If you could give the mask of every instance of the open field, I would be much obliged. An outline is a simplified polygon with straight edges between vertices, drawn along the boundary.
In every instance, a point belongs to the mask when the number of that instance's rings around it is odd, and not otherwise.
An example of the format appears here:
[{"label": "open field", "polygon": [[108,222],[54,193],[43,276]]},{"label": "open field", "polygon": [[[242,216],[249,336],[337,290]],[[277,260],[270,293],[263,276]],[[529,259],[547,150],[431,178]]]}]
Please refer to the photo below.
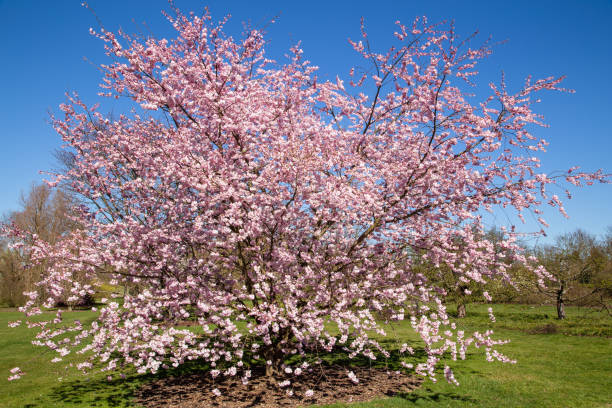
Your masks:
[{"label": "open field", "polygon": [[[494,328],[498,338],[510,338],[511,342],[500,349],[519,362],[515,365],[505,365],[498,363],[487,363],[481,351],[473,349],[467,360],[451,364],[461,385],[457,387],[448,384],[441,377],[437,384],[427,380],[416,392],[350,406],[363,408],[384,407],[612,407],[612,319],[596,312],[577,308],[568,308],[568,320],[559,323],[552,307],[536,307],[521,305],[494,305],[498,322],[492,323],[488,320],[487,305],[468,306],[468,316],[460,323],[466,330]],[[0,312],[0,384],[0,407],[138,407],[133,401],[133,390],[155,377],[149,376],[128,376],[127,380],[107,381],[106,376],[96,375],[84,379],[73,372],[65,373],[63,366],[49,363],[51,354],[31,345],[29,330],[23,327],[12,329],[7,327],[7,322],[21,318],[21,313],[4,310]],[[12,383],[7,382],[8,370],[17,365],[28,374],[20,380]],[[85,322],[94,318],[94,312],[80,311],[65,314]],[[415,336],[406,324],[395,329],[398,334],[414,340]],[[341,407],[346,405],[336,404],[327,407]]]}]

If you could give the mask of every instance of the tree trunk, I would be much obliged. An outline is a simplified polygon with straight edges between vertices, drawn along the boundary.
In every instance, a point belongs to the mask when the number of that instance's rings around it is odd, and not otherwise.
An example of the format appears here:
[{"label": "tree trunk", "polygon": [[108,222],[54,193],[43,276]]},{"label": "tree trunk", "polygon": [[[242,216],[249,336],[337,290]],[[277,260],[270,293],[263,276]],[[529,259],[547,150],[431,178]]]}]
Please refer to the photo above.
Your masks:
[{"label": "tree trunk", "polygon": [[466,307],[465,303],[461,302],[459,302],[457,306],[457,317],[460,318],[464,318],[466,315]]},{"label": "tree trunk", "polygon": [[273,378],[276,373],[275,366],[274,368],[274,363],[270,364],[268,364],[266,363],[265,373],[266,377],[271,378],[272,376]]},{"label": "tree trunk", "polygon": [[272,347],[263,353],[265,360],[266,358],[265,367],[265,374],[269,381],[276,376],[280,371],[280,364],[281,360],[277,358],[277,352]]},{"label": "tree trunk", "polygon": [[273,338],[270,345],[266,346],[262,353],[266,361],[265,371],[266,377],[270,380],[279,374],[282,374],[282,367],[284,360],[284,355],[282,351],[282,347],[288,347],[287,345],[290,339],[291,331],[286,327],[280,329]]},{"label": "tree trunk", "polygon": [[563,319],[567,316],[565,314],[564,303],[563,295],[564,293],[564,285],[562,284],[558,290],[557,293],[557,309],[558,319]]}]

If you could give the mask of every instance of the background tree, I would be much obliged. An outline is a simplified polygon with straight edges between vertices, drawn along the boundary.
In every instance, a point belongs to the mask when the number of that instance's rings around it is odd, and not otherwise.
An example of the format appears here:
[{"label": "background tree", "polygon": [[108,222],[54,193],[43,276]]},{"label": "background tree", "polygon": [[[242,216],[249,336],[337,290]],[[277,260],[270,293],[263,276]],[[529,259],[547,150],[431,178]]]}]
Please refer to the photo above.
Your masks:
[{"label": "background tree", "polygon": [[606,267],[597,275],[593,279],[593,285],[598,288],[596,304],[602,309],[605,310],[612,315],[611,300],[612,302],[612,227],[608,227],[607,232],[603,240],[603,251],[605,252],[607,259]]},{"label": "background tree", "polygon": [[0,302],[9,307],[14,307],[25,302],[23,294],[28,288],[25,281],[28,277],[24,270],[23,266],[17,254],[10,250],[6,242],[2,242],[0,252]]},{"label": "background tree", "polygon": [[[436,364],[447,350],[456,358],[464,358],[467,345],[484,346],[490,359],[509,360],[494,348],[500,342],[481,332],[465,337],[449,320],[439,287],[413,268],[407,253],[418,251],[435,267],[450,267],[457,279],[483,283],[497,276],[505,277],[509,262],[527,262],[513,232],[506,233],[498,245],[509,255],[500,258],[484,235],[478,211],[500,205],[523,212],[544,204],[562,205],[558,196],[547,197],[546,187],[559,181],[539,172],[537,153],[547,144],[530,133],[528,127],[541,121],[532,111],[531,95],[543,90],[558,90],[561,77],[528,82],[514,94],[503,83],[490,89],[490,98],[471,104],[476,63],[491,52],[486,46],[474,49],[452,29],[418,20],[411,27],[397,24],[396,45],[383,54],[371,50],[366,34],[351,45],[371,65],[370,71],[351,70],[348,81],[322,82],[296,46],[285,65],[265,59],[263,33],[249,29],[239,41],[223,33],[223,23],[213,24],[210,17],[179,14],[169,19],[179,34],[175,40],[139,39],[102,30],[99,34],[114,62],[103,67],[108,96],[132,98],[139,110],[111,121],[73,95],[61,108],[64,115],[53,124],[74,156],[73,166],[55,180],[68,183],[75,192],[91,202],[90,210],[78,213],[83,229],[72,232],[54,244],[41,240],[32,245],[32,256],[50,262],[41,283],[49,293],[43,304],[50,307],[68,295],[69,299],[94,291],[95,277],[107,273],[116,284],[137,283],[141,289],[105,306],[91,328],[54,319],[56,331],[39,333],[41,343],[63,355],[80,350],[88,356],[79,369],[101,364],[108,370],[130,363],[143,373],[201,358],[212,366],[211,375],[251,375],[244,363],[261,362],[270,377],[292,373],[297,377],[314,360],[311,352],[336,350],[373,359],[390,354],[370,333],[385,334],[381,315],[390,322],[409,319],[424,343],[427,360],[415,366],[417,374],[434,377]],[[606,180],[603,175],[571,172],[563,178],[572,184]],[[201,333],[175,327],[190,318],[202,328]],[[38,294],[32,294],[26,313],[36,315]],[[79,282],[76,272],[91,278],[91,285]],[[55,341],[58,334],[69,338],[69,347]],[[454,381],[450,367],[444,367],[448,381]]]},{"label": "background tree", "polygon": [[7,218],[7,222],[12,224],[21,231],[20,242],[26,248],[14,249],[9,248],[9,240],[3,241],[0,256],[0,273],[2,285],[2,302],[12,306],[21,305],[25,303],[23,292],[30,292],[36,290],[36,283],[41,279],[41,273],[46,266],[41,262],[35,264],[31,262],[27,248],[37,241],[42,241],[52,245],[57,243],[63,236],[77,227],[76,222],[72,219],[74,202],[70,195],[60,190],[54,191],[45,184],[33,184],[27,194],[22,194],[20,200],[21,210],[11,213]]},{"label": "background tree", "polygon": [[536,285],[544,295],[555,299],[558,319],[565,319],[565,307],[567,303],[580,301],[586,303],[605,289],[606,276],[609,270],[609,259],[604,249],[597,241],[595,237],[582,230],[577,231],[563,235],[558,238],[555,246],[544,246],[536,249],[538,259],[553,279],[546,279],[544,287]]}]

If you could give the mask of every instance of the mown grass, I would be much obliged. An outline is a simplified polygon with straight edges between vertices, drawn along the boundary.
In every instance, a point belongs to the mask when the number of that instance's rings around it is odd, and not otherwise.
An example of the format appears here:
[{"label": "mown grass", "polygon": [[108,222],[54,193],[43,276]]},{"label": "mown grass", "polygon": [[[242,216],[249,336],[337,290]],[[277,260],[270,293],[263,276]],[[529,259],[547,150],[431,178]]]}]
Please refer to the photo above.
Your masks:
[{"label": "mown grass", "polygon": [[[451,362],[461,386],[448,385],[442,378],[437,382],[426,381],[421,388],[411,393],[349,406],[362,408],[415,407],[612,407],[612,320],[609,316],[586,309],[568,308],[568,318],[564,321],[557,321],[553,307],[536,307],[521,305],[494,305],[497,323],[489,322],[487,305],[473,305],[468,308],[468,316],[459,323],[466,331],[493,328],[497,337],[512,340],[500,349],[518,362],[514,365],[486,362],[483,350],[473,350],[465,361]],[[0,407],[137,407],[133,401],[133,390],[155,377],[130,375],[125,380],[115,379],[109,382],[104,375],[94,375],[84,378],[73,371],[65,372],[62,363],[58,365],[50,363],[51,354],[30,344],[32,334],[26,327],[8,328],[7,322],[22,318],[19,312],[3,310],[0,315]],[[18,381],[10,383],[6,380],[9,369],[18,365],[27,375]],[[395,335],[413,341],[417,338],[407,324],[395,328]],[[70,318],[79,318],[84,324],[96,316],[91,311],[78,311],[64,314]],[[183,372],[198,369],[196,364],[161,375],[179,375]],[[326,407],[345,407],[345,404],[333,404]]]}]

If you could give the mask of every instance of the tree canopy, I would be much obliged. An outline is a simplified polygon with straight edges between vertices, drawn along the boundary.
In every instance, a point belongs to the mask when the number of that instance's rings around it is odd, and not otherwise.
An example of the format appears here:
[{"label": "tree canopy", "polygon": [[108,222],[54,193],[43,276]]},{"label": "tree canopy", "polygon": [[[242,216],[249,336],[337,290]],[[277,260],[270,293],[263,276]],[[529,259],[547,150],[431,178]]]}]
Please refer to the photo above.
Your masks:
[{"label": "tree canopy", "polygon": [[[450,268],[456,281],[486,283],[492,276],[510,280],[507,270],[514,261],[530,265],[512,229],[503,231],[495,245],[485,239],[480,212],[501,206],[521,214],[547,204],[563,209],[560,197],[546,193],[549,186],[567,182],[578,185],[606,179],[601,173],[584,173],[571,169],[558,179],[540,172],[538,154],[548,144],[531,132],[543,119],[532,110],[535,95],[545,90],[560,90],[561,78],[528,79],[518,92],[510,93],[504,82],[490,86],[489,96],[475,103],[472,88],[477,79],[477,64],[491,52],[487,45],[471,48],[472,35],[462,40],[451,25],[433,24],[419,18],[411,25],[396,24],[394,45],[382,54],[371,49],[365,29],[361,39],[350,42],[369,68],[353,68],[348,78],[322,82],[296,45],[284,64],[266,58],[263,32],[249,28],[238,40],[224,33],[224,21],[215,24],[209,15],[185,15],[177,11],[168,18],[178,32],[175,39],[142,38],[102,30],[92,33],[104,41],[107,53],[115,62],[102,66],[104,95],[132,99],[135,110],[111,120],[73,95],[60,107],[64,115],[53,123],[71,155],[71,165],[53,181],[65,183],[87,203],[77,214],[82,227],[54,242],[34,239],[31,257],[49,262],[40,285],[49,296],[41,300],[35,290],[23,310],[31,316],[67,297],[73,299],[93,291],[103,276],[113,284],[137,284],[139,289],[119,300],[108,301],[91,327],[62,321],[60,310],[54,320],[29,324],[41,328],[36,342],[56,351],[58,360],[75,351],[84,354],[78,369],[87,370],[99,364],[105,371],[131,364],[144,374],[199,358],[211,364],[211,375],[239,375],[248,382],[252,360],[266,365],[268,376],[293,372],[296,378],[316,360],[311,352],[337,350],[374,359],[389,353],[370,333],[385,334],[385,324],[408,319],[423,341],[427,359],[413,368],[417,374],[433,377],[443,352],[462,359],[470,345],[486,348],[489,360],[511,361],[498,351],[491,332],[466,334],[451,322],[443,303],[445,292],[412,266],[411,254],[418,250],[428,262]],[[186,320],[194,322],[201,331],[184,328]],[[444,367],[447,380],[456,382],[449,367]],[[535,274],[544,278],[545,270],[530,266]]]}]

